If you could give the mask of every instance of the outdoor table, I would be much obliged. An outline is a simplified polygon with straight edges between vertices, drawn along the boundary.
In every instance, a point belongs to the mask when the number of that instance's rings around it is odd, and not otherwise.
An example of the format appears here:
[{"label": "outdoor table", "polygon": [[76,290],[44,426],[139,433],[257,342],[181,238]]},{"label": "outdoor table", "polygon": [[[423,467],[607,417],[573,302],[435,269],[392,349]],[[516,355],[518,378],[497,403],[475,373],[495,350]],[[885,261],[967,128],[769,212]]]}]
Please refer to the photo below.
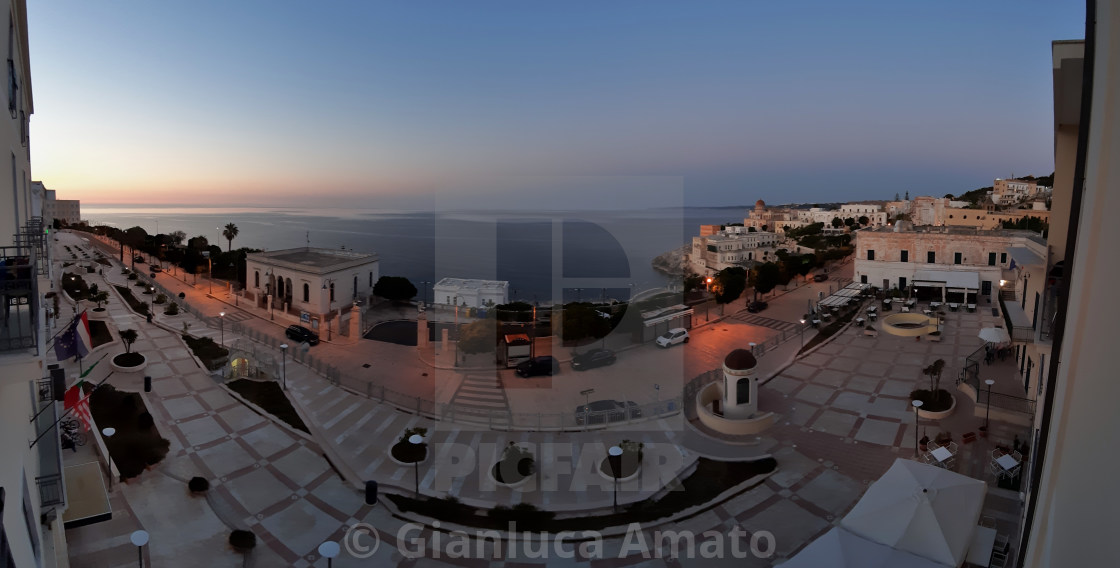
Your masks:
[{"label": "outdoor table", "polygon": [[917,301],[915,298],[911,298],[906,301],[906,305],[909,306],[913,307],[912,306],[916,305]]},{"label": "outdoor table", "polygon": [[947,448],[943,447],[937,447],[930,451],[930,454],[934,456],[939,462],[943,462],[951,458],[952,454]]},{"label": "outdoor table", "polygon": [[861,317],[855,319],[856,325],[861,327],[865,324],[865,319]]},{"label": "outdoor table", "polygon": [[934,302],[930,302],[930,307],[935,309],[941,306],[941,302],[932,301]]},{"label": "outdoor table", "polygon": [[996,529],[987,527],[977,526],[974,530],[970,544],[966,554],[966,563],[985,567],[990,565],[991,558],[997,534]]},{"label": "outdoor table", "polygon": [[924,309],[923,312],[925,315],[929,316],[933,314],[933,312],[932,310],[927,308],[928,309]]},{"label": "outdoor table", "polygon": [[1004,454],[997,458],[996,461],[1003,469],[1009,472],[1015,468],[1019,466],[1019,462],[1015,458],[1008,454]]},{"label": "outdoor table", "polygon": [[907,313],[910,311],[910,307],[908,306],[902,306],[901,309],[902,312]]},{"label": "outdoor table", "polygon": [[967,306],[967,310],[970,312],[975,312],[976,306],[976,304],[968,304]]},{"label": "outdoor table", "polygon": [[886,299],[884,299],[883,302],[884,304],[888,305],[892,303],[892,299],[888,298]]},{"label": "outdoor table", "polygon": [[957,311],[959,307],[959,304],[955,303],[949,303],[949,307],[951,311]]}]

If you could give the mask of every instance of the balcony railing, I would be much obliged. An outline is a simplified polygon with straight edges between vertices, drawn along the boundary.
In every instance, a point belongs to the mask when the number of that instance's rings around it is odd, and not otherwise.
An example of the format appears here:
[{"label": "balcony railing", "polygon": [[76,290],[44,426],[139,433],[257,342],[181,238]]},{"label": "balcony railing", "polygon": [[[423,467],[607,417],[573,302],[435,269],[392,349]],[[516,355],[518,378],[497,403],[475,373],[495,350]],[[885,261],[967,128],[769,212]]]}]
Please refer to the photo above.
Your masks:
[{"label": "balcony railing", "polygon": [[39,412],[34,421],[36,435],[40,436],[35,444],[39,457],[39,474],[36,478],[40,493],[41,507],[46,508],[65,503],[65,494],[62,477],[62,462],[60,436],[57,424],[58,418],[57,407],[50,379],[44,379],[37,382],[35,395]]},{"label": "balcony railing", "polygon": [[37,263],[34,249],[25,246],[0,247],[0,352],[4,352],[37,347],[37,328]]}]

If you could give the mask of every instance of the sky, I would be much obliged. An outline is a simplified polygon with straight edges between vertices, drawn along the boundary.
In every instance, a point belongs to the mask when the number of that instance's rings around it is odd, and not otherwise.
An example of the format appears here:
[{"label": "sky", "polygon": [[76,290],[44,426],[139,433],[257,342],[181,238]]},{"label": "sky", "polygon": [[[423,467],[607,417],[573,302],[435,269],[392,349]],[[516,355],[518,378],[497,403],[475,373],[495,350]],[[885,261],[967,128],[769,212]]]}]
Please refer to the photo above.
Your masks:
[{"label": "sky", "polygon": [[[970,0],[933,2],[573,1],[560,2],[419,0],[410,2],[253,0],[176,2],[55,0],[29,3],[30,58],[35,110],[32,122],[32,175],[64,197],[91,203],[314,206],[425,209],[451,202],[484,208],[553,207],[695,206],[886,199],[907,191],[914,195],[960,193],[1012,175],[1048,175],[1053,169],[1051,41],[1084,37],[1084,3],[1070,0]],[[635,180],[649,180],[650,199]]]}]

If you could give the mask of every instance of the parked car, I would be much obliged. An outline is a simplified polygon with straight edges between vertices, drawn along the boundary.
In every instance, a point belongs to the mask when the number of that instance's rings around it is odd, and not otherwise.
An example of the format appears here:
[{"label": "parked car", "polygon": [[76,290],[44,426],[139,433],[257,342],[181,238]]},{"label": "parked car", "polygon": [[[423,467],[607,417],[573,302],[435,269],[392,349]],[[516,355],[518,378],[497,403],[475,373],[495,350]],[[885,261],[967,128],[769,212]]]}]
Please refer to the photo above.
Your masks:
[{"label": "parked car", "polygon": [[763,301],[751,301],[747,307],[747,311],[751,313],[758,313],[768,308],[768,303]]},{"label": "parked car", "polygon": [[674,328],[669,330],[664,334],[660,336],[656,339],[656,343],[659,347],[666,348],[681,343],[688,343],[689,339],[689,334],[687,330],[683,328]]},{"label": "parked car", "polygon": [[817,282],[823,282],[828,280],[828,275],[823,273],[819,273],[821,274],[816,274],[814,277],[814,281]]},{"label": "parked car", "polygon": [[150,272],[159,273],[163,271],[162,267],[158,265],[152,265],[150,269],[152,271]]},{"label": "parked car", "polygon": [[585,405],[581,405],[575,409],[575,419],[577,425],[592,424],[603,424],[609,422],[626,421],[628,416],[631,420],[643,416],[640,408],[634,401],[598,400]]},{"label": "parked car", "polygon": [[312,345],[317,345],[320,341],[318,334],[305,327],[298,325],[292,325],[287,328],[285,333],[286,337],[295,341],[306,342]]},{"label": "parked car", "polygon": [[560,370],[559,363],[553,356],[538,356],[530,359],[519,364],[516,368],[516,372],[520,377],[529,378],[535,376],[549,376],[559,374]]},{"label": "parked car", "polygon": [[571,362],[571,366],[573,370],[581,371],[597,367],[611,365],[617,360],[617,356],[613,351],[605,349],[595,349],[575,356]]}]

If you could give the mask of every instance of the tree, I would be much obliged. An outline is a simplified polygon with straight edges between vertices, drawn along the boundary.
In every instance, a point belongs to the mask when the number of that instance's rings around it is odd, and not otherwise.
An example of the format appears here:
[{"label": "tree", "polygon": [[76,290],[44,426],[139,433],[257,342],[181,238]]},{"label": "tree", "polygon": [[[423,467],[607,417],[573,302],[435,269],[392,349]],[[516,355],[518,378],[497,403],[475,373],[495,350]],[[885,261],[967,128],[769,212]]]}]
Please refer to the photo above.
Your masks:
[{"label": "tree", "polygon": [[711,286],[712,291],[718,304],[728,304],[741,296],[747,285],[747,274],[746,270],[740,267],[729,267],[717,273],[713,278]]},{"label": "tree", "polygon": [[842,219],[838,217],[834,217],[831,222],[831,224],[833,228],[837,228],[841,227],[844,223]]},{"label": "tree", "polygon": [[121,340],[125,343],[126,349],[126,353],[130,353],[132,344],[138,339],[138,332],[133,329],[126,329],[119,332]]},{"label": "tree", "polygon": [[416,296],[418,292],[416,287],[405,277],[391,276],[381,276],[376,283],[373,289],[373,293],[378,296],[396,302],[405,302]]},{"label": "tree", "polygon": [[858,224],[862,226],[864,226],[868,225],[870,220],[867,216],[860,216],[858,220]]},{"label": "tree", "polygon": [[186,232],[179,230],[171,232],[169,236],[176,245],[181,244],[187,237]]},{"label": "tree", "polygon": [[905,193],[905,200],[908,201],[910,200],[909,196],[909,192],[907,190]]},{"label": "tree", "polygon": [[460,331],[458,346],[462,352],[470,354],[481,353],[494,350],[497,342],[497,327],[495,318],[488,318],[474,321],[462,327]]},{"label": "tree", "polygon": [[756,300],[759,294],[765,294],[773,290],[778,283],[781,276],[781,270],[779,266],[772,262],[769,262],[758,265],[752,272],[753,280],[751,284],[754,288]]},{"label": "tree", "polygon": [[588,303],[570,303],[564,306],[562,315],[561,336],[564,341],[580,341],[586,339],[599,339],[604,337],[611,331],[611,323],[609,318],[603,316],[603,312],[601,312]]},{"label": "tree", "polygon": [[104,307],[102,306],[109,301],[110,297],[108,291],[98,291],[91,295],[89,299],[94,302],[99,310]]},{"label": "tree", "polygon": [[231,222],[226,225],[223,230],[223,236],[227,239],[228,243],[227,248],[227,252],[231,252],[232,248],[232,240],[237,237],[239,233],[239,229],[235,224]]},{"label": "tree", "polygon": [[192,249],[201,250],[199,251],[206,250],[210,247],[208,240],[205,236],[199,235],[200,236],[193,237],[188,240],[188,247]]},{"label": "tree", "polygon": [[942,359],[938,359],[934,362],[923,369],[922,373],[930,377],[931,391],[936,401],[940,381],[946,362]]},{"label": "tree", "polygon": [[844,225],[848,227],[851,227],[856,224],[856,220],[851,217],[847,217],[849,218],[844,219]]},{"label": "tree", "polygon": [[135,270],[135,265],[136,249],[142,247],[146,241],[147,235],[146,231],[137,225],[128,229],[124,232],[122,244],[128,244],[131,250],[132,262],[132,269]]},{"label": "tree", "polygon": [[900,200],[900,196],[899,193],[896,192],[894,199],[895,201],[899,201]]},{"label": "tree", "polygon": [[752,233],[757,232],[757,229],[753,226],[749,227],[748,228],[748,232]]},{"label": "tree", "polygon": [[704,284],[705,278],[693,273],[684,278],[682,284],[684,293],[688,294],[697,289],[701,288]]}]

